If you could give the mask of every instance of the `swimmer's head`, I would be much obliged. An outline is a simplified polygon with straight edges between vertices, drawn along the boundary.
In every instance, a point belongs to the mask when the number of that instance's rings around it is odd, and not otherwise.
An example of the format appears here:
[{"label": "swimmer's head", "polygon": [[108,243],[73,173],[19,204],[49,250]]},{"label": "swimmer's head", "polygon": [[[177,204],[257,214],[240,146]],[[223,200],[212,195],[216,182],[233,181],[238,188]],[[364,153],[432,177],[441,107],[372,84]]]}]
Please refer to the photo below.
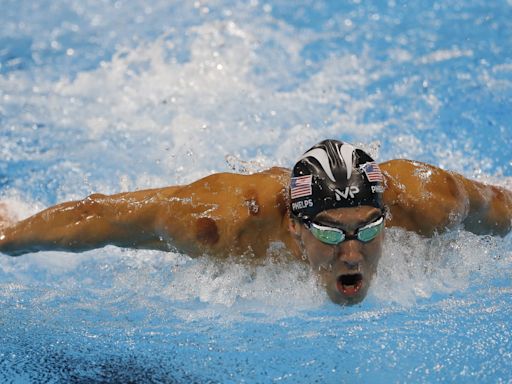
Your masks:
[{"label": "swimmer's head", "polygon": [[353,304],[361,301],[366,295],[372,278],[376,272],[378,262],[381,258],[385,217],[382,197],[383,189],[383,177],[378,166],[367,153],[349,144],[334,140],[326,140],[319,143],[304,153],[293,168],[290,186],[291,214],[290,230],[297,242],[303,256],[320,275],[330,297],[334,301],[341,304]]},{"label": "swimmer's head", "polygon": [[311,220],[320,212],[331,209],[364,206],[370,206],[383,209],[382,194],[384,190],[383,183],[383,178],[377,163],[366,152],[351,145],[337,140],[324,140],[305,152],[299,159],[293,168],[290,187],[291,214],[297,218],[305,220]]}]

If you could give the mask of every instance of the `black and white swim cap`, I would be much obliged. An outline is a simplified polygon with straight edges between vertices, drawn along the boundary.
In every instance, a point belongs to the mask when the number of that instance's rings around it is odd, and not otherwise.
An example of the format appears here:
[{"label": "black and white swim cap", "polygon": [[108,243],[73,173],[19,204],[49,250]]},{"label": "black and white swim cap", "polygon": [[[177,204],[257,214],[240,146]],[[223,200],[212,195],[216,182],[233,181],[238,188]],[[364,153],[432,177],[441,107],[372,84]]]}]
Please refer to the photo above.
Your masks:
[{"label": "black and white swim cap", "polygon": [[364,151],[349,144],[336,140],[324,140],[305,152],[294,166],[291,177],[290,188],[291,210],[292,214],[301,219],[312,219],[320,212],[330,209],[366,205],[383,209],[382,194],[384,192],[383,177],[378,164]]}]

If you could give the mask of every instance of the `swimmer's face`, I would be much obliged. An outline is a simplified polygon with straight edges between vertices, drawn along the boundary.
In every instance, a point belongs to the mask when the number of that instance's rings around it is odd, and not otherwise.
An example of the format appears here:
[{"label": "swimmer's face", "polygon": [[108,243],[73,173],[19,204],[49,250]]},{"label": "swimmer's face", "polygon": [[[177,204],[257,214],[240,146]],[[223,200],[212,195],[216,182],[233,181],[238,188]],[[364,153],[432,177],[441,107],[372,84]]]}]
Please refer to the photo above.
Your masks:
[{"label": "swimmer's face", "polygon": [[[318,272],[326,288],[329,297],[335,302],[341,304],[354,304],[363,300],[366,295],[372,279],[376,272],[377,266],[382,253],[382,247],[384,232],[383,227],[374,238],[366,242],[355,239],[347,239],[337,244],[328,244],[316,238],[308,227],[295,219],[292,230],[304,255],[308,260],[313,269]],[[312,220],[319,228],[332,227],[342,229],[348,237],[356,234],[357,230],[366,226],[372,227],[382,216],[382,211],[376,208],[367,206],[332,209],[320,213]]]}]

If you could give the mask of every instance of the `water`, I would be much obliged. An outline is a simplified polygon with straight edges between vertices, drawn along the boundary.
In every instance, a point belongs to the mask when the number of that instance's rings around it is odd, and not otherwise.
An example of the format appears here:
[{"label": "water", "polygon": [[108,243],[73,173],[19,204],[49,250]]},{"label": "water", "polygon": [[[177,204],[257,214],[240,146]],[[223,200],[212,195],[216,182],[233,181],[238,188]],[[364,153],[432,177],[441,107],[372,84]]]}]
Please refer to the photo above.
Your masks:
[{"label": "water", "polygon": [[[250,173],[272,165],[290,166],[301,152],[322,138],[332,137],[360,144],[382,161],[402,156],[427,161],[470,177],[512,188],[510,109],[512,94],[511,28],[512,3],[505,1],[384,2],[286,1],[155,1],[138,4],[122,1],[0,1],[0,195],[19,219],[60,201],[81,198],[93,192],[109,193],[189,182],[212,172],[234,170]],[[480,382],[512,382],[512,344],[511,307],[512,237],[494,238],[457,231],[430,240],[396,229],[387,233],[384,256],[368,298],[359,306],[344,308],[330,303],[311,272],[302,265],[271,260],[260,266],[225,263],[174,253],[106,248],[79,254],[50,252],[0,259],[0,304],[1,309],[0,382],[142,382],[199,383]]]}]

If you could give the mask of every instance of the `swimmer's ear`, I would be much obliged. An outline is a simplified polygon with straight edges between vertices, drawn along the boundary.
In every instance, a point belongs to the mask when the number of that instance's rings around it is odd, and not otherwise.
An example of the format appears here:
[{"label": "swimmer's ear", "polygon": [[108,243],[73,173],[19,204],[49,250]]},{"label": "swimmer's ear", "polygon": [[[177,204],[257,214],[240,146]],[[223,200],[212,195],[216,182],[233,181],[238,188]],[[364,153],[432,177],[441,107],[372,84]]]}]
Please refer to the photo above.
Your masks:
[{"label": "swimmer's ear", "polygon": [[289,221],[289,230],[293,237],[298,238],[300,237],[300,233],[301,223],[296,219],[292,217],[291,217]]}]

